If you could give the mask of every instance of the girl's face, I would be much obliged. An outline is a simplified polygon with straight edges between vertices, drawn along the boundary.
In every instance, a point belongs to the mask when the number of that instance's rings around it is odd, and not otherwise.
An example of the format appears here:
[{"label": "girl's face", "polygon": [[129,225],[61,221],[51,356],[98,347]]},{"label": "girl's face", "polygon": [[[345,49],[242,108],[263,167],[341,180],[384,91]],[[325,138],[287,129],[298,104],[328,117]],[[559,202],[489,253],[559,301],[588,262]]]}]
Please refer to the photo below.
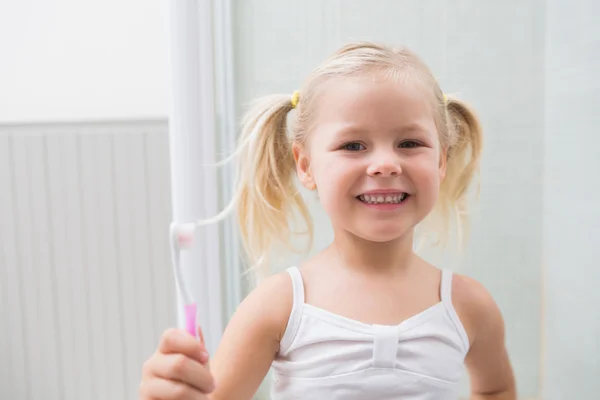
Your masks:
[{"label": "girl's face", "polygon": [[303,146],[295,145],[294,152],[300,181],[309,189],[317,189],[321,203],[330,217],[335,231],[345,231],[364,239],[377,242],[392,241],[409,232],[430,213],[436,202],[441,181],[445,173],[445,158],[440,146],[432,108],[419,86],[408,83],[397,82],[377,76],[368,76],[331,81],[315,103],[311,132]]}]

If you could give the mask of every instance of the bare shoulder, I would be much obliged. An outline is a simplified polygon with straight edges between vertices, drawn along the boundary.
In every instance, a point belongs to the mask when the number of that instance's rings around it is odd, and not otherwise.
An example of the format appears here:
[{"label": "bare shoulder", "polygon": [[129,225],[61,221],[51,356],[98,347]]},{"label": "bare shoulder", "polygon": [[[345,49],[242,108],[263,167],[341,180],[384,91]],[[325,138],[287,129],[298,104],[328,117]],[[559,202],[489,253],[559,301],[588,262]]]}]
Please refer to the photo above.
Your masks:
[{"label": "bare shoulder", "polygon": [[473,343],[478,332],[485,328],[498,328],[503,327],[503,318],[501,312],[491,294],[481,283],[474,279],[464,275],[458,274],[454,274],[454,278],[452,284],[452,300],[456,311],[464,326],[471,344]]},{"label": "bare shoulder", "polygon": [[293,302],[293,291],[291,278],[288,273],[280,273],[266,279],[261,283],[241,302],[226,328],[218,348],[211,362],[211,370],[218,384],[216,391],[211,395],[210,399],[245,400],[250,400],[267,373],[279,349],[279,344],[287,325]]},{"label": "bare shoulder", "polygon": [[285,330],[293,304],[293,287],[290,275],[286,272],[282,272],[267,278],[258,285],[250,293],[240,304],[236,313],[253,314],[255,322],[261,322],[281,339]]},{"label": "bare shoulder", "polygon": [[489,292],[481,283],[471,278],[461,275],[456,275],[452,286],[453,294],[452,298],[454,306],[469,336],[470,346],[465,361],[470,376],[472,396],[476,398],[491,398],[516,399],[515,379],[505,343],[505,329],[503,317],[499,308]]}]

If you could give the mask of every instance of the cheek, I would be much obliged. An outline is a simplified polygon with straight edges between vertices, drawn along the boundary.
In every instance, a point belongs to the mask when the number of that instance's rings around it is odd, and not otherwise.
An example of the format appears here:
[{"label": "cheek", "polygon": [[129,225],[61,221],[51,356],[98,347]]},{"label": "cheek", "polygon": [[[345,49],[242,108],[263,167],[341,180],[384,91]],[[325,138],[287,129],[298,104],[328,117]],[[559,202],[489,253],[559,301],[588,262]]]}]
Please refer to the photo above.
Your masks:
[{"label": "cheek", "polygon": [[335,169],[329,168],[319,168],[314,171],[314,177],[318,192],[320,198],[322,202],[334,202],[336,197],[338,196],[341,190],[340,186],[340,178],[339,174],[337,174]]},{"label": "cheek", "polygon": [[430,192],[436,194],[439,190],[441,180],[440,167],[439,162],[436,157],[424,157],[414,164],[413,172],[415,184],[420,187],[422,191]]},{"label": "cheek", "polygon": [[329,161],[325,159],[320,163],[314,164],[313,175],[317,188],[319,199],[321,203],[328,213],[335,213],[344,207],[345,201],[344,201],[352,190],[352,186],[355,181],[349,173],[348,169],[340,162]]},{"label": "cheek", "polygon": [[311,171],[314,180],[320,192],[325,191],[332,185],[336,185],[336,175],[334,165],[334,159],[325,153],[321,153],[315,152],[312,160],[311,161]]}]

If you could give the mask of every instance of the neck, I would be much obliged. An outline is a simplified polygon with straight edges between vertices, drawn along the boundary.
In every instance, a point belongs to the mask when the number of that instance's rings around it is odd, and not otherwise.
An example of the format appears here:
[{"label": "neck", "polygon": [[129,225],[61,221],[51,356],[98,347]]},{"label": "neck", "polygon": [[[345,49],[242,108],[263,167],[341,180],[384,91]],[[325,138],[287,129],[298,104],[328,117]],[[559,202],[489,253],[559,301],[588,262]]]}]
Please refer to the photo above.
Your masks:
[{"label": "neck", "polygon": [[407,272],[410,267],[414,265],[415,255],[413,251],[413,231],[391,242],[373,242],[358,237],[348,232],[336,233],[333,242],[327,251],[332,253],[330,255],[338,260],[346,267],[361,272],[367,271],[372,272],[377,271],[383,273],[388,273]]}]

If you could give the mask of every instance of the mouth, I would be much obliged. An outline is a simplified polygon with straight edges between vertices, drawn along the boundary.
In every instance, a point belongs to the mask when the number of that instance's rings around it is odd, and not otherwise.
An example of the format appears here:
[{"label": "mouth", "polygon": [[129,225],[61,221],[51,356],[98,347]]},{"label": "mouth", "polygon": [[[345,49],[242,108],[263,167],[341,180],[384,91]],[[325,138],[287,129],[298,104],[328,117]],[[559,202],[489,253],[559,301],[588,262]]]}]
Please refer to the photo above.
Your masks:
[{"label": "mouth", "polygon": [[407,200],[411,196],[408,194],[403,192],[394,193],[378,194],[375,193],[371,194],[365,194],[355,197],[360,201],[366,204],[378,205],[379,204],[400,204]]}]

